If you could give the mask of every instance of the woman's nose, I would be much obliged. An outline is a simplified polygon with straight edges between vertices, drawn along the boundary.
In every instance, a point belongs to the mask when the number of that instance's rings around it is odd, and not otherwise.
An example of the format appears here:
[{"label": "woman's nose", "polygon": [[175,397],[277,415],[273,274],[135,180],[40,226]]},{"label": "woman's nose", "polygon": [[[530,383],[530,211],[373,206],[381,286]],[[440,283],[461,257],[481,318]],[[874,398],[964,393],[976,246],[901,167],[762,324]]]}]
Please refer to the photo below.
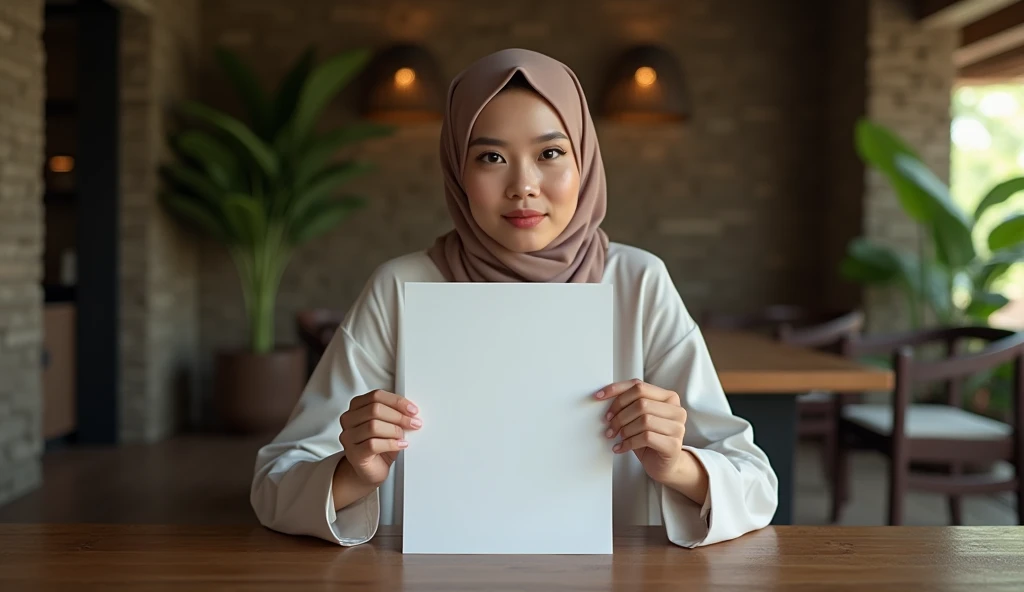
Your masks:
[{"label": "woman's nose", "polygon": [[537,197],[539,194],[539,187],[540,177],[535,166],[527,165],[520,165],[514,172],[509,184],[506,189],[506,197],[510,199],[524,199],[530,197]]}]

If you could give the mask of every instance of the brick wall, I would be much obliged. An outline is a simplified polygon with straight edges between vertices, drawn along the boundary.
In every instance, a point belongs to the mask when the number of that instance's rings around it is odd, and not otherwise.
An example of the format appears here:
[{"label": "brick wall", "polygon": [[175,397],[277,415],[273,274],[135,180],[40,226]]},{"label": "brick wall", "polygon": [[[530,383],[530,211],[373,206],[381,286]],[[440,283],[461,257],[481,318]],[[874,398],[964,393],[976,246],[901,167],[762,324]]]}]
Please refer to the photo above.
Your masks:
[{"label": "brick wall", "polygon": [[[300,4],[266,0],[222,0],[204,5],[203,23],[206,48],[222,43],[244,54],[268,84],[275,81],[307,42],[319,44],[321,56],[355,46],[379,47],[397,38],[421,42],[437,56],[444,75],[449,78],[477,57],[508,46],[528,47],[559,58],[576,70],[592,103],[597,102],[606,69],[619,49],[647,39],[665,44],[679,58],[692,94],[694,118],[684,125],[647,127],[598,122],[609,186],[609,212],[605,227],[613,239],[649,249],[665,259],[685,300],[695,313],[712,305],[730,309],[750,308],[768,300],[801,302],[820,281],[821,263],[812,239],[818,231],[817,209],[824,189],[820,157],[827,111],[821,98],[826,67],[826,6],[816,0],[778,2],[690,0],[682,2],[607,0],[589,3],[586,26],[565,28],[579,19],[578,3],[518,2],[481,5],[437,0],[413,3],[391,0],[360,4],[310,0]],[[351,186],[371,198],[371,205],[337,230],[299,252],[284,277],[278,309],[278,328],[281,341],[293,341],[293,313],[306,306],[348,307],[373,268],[388,258],[425,247],[450,226],[443,202],[436,143],[438,124],[403,127],[395,137],[366,144],[359,154],[377,165],[379,171]],[[237,278],[229,260],[217,246],[204,243],[201,276],[201,337],[206,361],[212,348],[244,344],[245,324]],[[238,107],[224,83],[208,66],[203,96],[221,106]],[[346,100],[331,108],[332,120],[346,117]]]},{"label": "brick wall", "polygon": [[175,432],[185,422],[197,366],[198,340],[197,298],[197,249],[157,203],[157,164],[167,156],[165,140],[172,116],[171,107],[178,99],[193,95],[196,84],[194,73],[200,44],[199,1],[161,0],[124,10],[122,58],[122,237],[122,299],[121,322],[122,376],[120,398],[121,438],[126,441],[155,441]]},{"label": "brick wall", "polygon": [[151,146],[154,141],[155,112],[152,106],[153,85],[152,78],[152,23],[150,15],[126,8],[122,15],[121,80],[121,143],[120,280],[121,284],[120,323],[120,354],[119,415],[120,437],[129,440],[139,440],[144,432],[146,414],[146,368],[149,363],[146,330],[148,321],[147,256],[150,241],[147,222],[155,185],[152,171],[156,163]]},{"label": "brick wall", "polygon": [[41,481],[41,422],[42,272],[43,219],[42,200],[42,177],[44,134],[44,53],[42,45],[43,0],[8,0],[0,4],[0,504],[37,486]]},{"label": "brick wall", "polygon": [[[151,215],[151,248],[149,253],[151,306],[149,318],[149,348],[152,363],[149,369],[149,396],[152,414],[147,439],[158,439],[184,426],[190,412],[198,359],[198,252],[194,243],[183,229],[160,206]],[[156,32],[156,80],[157,138],[164,139],[173,127],[172,106],[181,99],[194,97],[198,91],[197,71],[200,54],[200,0],[164,0],[155,19],[159,26]],[[167,143],[161,142],[158,154],[163,161],[169,157]]]},{"label": "brick wall", "polygon": [[[950,153],[950,102],[955,73],[951,57],[959,41],[955,30],[925,30],[914,23],[905,3],[897,0],[871,0],[868,13],[866,84],[867,91],[866,112],[870,118],[893,129],[918,151],[924,160],[942,178],[948,181]],[[879,173],[871,169],[866,176],[863,206],[864,234],[887,244],[915,250],[918,229],[902,211],[890,186]],[[869,325],[872,330],[891,330],[907,326],[907,314],[902,297],[894,290],[869,290],[866,294],[866,306],[871,315]]]}]

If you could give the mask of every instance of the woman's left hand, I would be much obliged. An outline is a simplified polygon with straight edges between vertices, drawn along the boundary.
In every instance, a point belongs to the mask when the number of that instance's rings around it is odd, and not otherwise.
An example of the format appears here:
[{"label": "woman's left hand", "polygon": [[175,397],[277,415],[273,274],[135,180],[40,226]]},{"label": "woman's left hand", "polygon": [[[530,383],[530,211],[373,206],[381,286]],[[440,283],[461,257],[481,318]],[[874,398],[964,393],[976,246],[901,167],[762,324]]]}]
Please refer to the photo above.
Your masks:
[{"label": "woman's left hand", "polygon": [[613,400],[604,418],[607,425],[606,436],[610,439],[620,435],[622,440],[613,447],[614,452],[620,454],[632,450],[653,480],[663,483],[673,480],[679,472],[681,463],[688,454],[683,451],[682,444],[685,435],[687,414],[680,404],[680,398],[677,393],[635,379],[609,385],[594,395],[600,400]]}]

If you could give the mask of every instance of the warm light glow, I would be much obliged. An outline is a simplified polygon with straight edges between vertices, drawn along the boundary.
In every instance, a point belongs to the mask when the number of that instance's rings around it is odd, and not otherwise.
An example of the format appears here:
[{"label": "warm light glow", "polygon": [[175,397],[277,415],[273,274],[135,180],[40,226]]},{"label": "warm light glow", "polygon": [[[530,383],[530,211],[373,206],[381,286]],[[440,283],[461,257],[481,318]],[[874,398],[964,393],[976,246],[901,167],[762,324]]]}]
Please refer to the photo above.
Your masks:
[{"label": "warm light glow", "polygon": [[639,86],[646,87],[653,85],[657,78],[657,73],[653,68],[645,66],[637,69],[634,76],[635,81]]},{"label": "warm light glow", "polygon": [[415,81],[416,75],[414,69],[403,67],[396,71],[394,78],[395,84],[399,87],[408,87]]},{"label": "warm light glow", "polygon": [[49,161],[49,167],[52,172],[59,173],[67,173],[73,171],[75,162],[73,157],[67,156],[52,156]]}]

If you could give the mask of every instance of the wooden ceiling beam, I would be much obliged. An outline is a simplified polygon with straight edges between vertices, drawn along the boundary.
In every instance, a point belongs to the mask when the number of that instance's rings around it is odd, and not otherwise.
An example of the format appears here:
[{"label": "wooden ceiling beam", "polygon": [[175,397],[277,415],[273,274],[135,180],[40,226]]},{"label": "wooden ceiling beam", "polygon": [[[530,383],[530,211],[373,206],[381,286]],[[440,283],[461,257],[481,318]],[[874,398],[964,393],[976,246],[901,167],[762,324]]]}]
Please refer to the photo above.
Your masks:
[{"label": "wooden ceiling beam", "polygon": [[976,84],[991,83],[1003,83],[1014,80],[1018,80],[1024,77],[1024,46],[1019,46],[1009,51],[982,60],[958,69],[957,76],[959,82]]},{"label": "wooden ceiling beam", "polygon": [[968,25],[962,29],[960,46],[954,53],[954,62],[957,67],[964,67],[1001,54],[1020,46],[1024,45],[1024,0],[1019,0],[1013,4],[982,19]]},{"label": "wooden ceiling beam", "polygon": [[979,20],[1014,3],[1017,0],[912,0],[914,12],[917,19],[923,26],[931,28],[960,28]]}]

